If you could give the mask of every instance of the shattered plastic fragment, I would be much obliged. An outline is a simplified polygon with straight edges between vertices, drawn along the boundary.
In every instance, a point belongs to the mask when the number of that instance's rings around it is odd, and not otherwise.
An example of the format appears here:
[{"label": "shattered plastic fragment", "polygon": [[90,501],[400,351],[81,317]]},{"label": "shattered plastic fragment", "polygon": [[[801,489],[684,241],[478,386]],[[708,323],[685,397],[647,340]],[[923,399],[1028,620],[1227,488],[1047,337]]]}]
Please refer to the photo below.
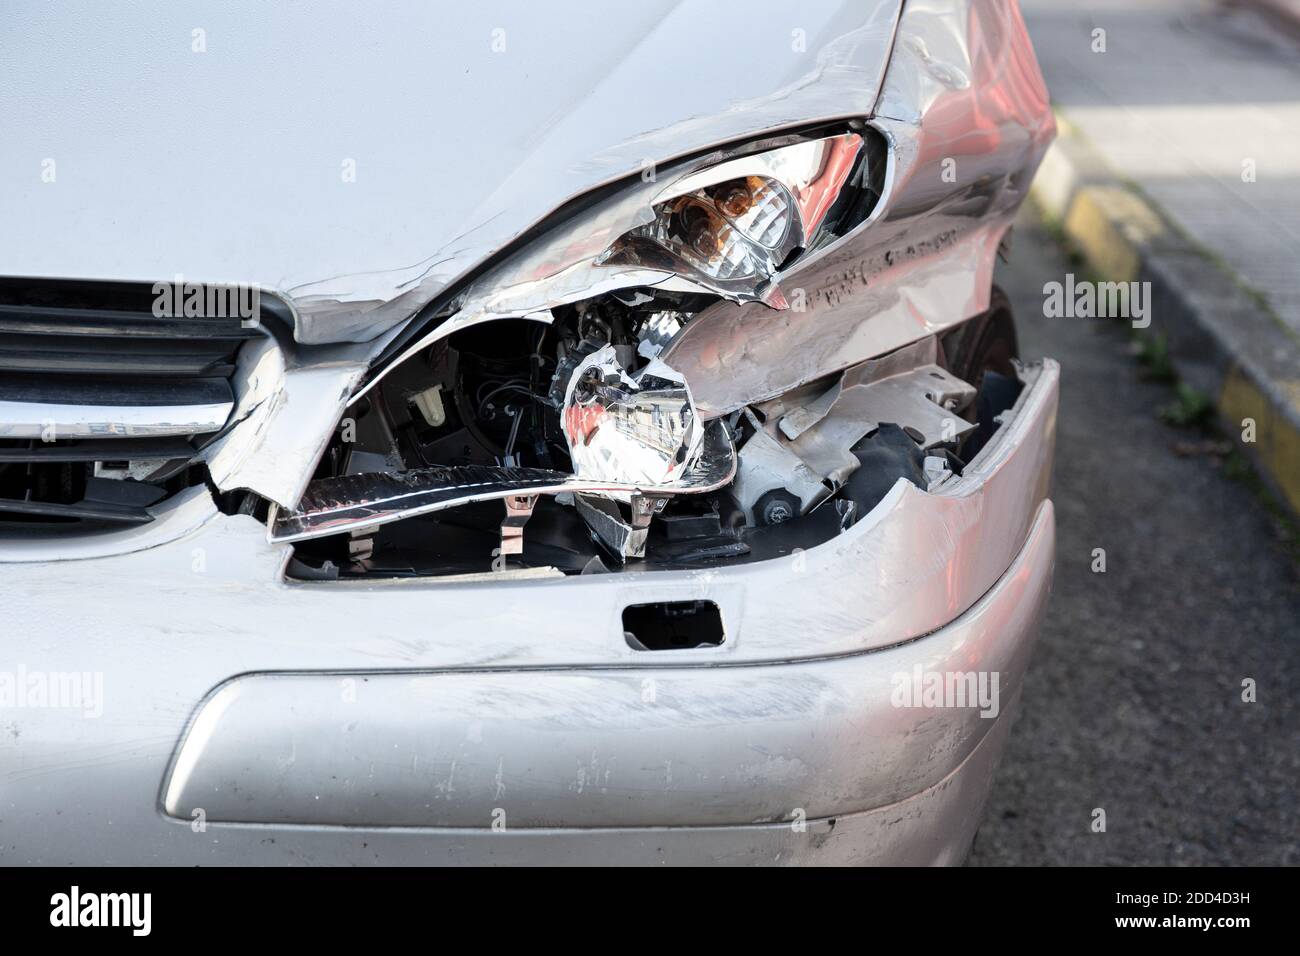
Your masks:
[{"label": "shattered plastic fragment", "polygon": [[492,466],[461,466],[414,469],[394,474],[370,473],[320,479],[311,483],[297,508],[278,512],[271,527],[272,541],[297,541],[374,527],[475,502],[517,496],[584,492],[625,499],[637,493],[695,494],[715,490],[733,481],[736,467],[736,450],[724,425],[718,421],[705,428],[702,449],[696,464],[670,487],[628,481],[592,480],[545,469]]},{"label": "shattered plastic fragment", "polygon": [[657,359],[634,375],[629,375],[618,362],[613,346],[606,346],[579,363],[567,386],[562,421],[575,473],[579,478],[654,486],[670,486],[692,468],[702,452],[704,430],[683,377]]}]

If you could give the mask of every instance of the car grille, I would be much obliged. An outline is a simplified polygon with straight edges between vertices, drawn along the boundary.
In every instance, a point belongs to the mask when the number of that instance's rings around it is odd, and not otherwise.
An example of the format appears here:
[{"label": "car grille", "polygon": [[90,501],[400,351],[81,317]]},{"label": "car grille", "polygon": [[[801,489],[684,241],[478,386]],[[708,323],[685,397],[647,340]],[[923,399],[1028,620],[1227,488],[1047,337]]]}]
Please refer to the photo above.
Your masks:
[{"label": "car grille", "polygon": [[231,383],[239,347],[261,331],[241,326],[240,318],[156,317],[152,284],[80,282],[2,278],[0,282],[0,533],[18,526],[95,523],[113,526],[151,521],[148,508],[176,490],[197,450],[224,427],[235,402]]}]

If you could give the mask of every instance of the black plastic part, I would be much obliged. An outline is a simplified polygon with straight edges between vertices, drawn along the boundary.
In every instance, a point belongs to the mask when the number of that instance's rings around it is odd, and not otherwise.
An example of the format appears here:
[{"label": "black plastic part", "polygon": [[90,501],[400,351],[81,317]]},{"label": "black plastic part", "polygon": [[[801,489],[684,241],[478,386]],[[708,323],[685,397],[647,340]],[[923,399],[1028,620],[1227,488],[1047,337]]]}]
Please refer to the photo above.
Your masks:
[{"label": "black plastic part", "polygon": [[32,440],[16,441],[12,444],[0,443],[0,464],[14,462],[20,463],[118,461],[164,461],[193,458],[196,450],[182,438],[145,439],[66,440],[51,442]]},{"label": "black plastic part", "polygon": [[714,602],[705,600],[660,602],[627,606],[623,611],[622,618],[626,641],[636,650],[669,650],[721,645],[725,639],[720,610]]},{"label": "black plastic part", "polygon": [[112,375],[102,374],[88,377],[5,372],[0,384],[0,399],[15,402],[83,405],[100,407],[135,406],[164,406],[218,404],[232,402],[232,389],[225,378],[164,379],[142,378],[138,368],[120,367]]},{"label": "black plastic part", "polygon": [[686,541],[705,536],[715,536],[721,534],[722,529],[718,513],[714,511],[699,513],[667,513],[660,516],[659,520],[663,525],[666,537],[672,541]]},{"label": "black plastic part", "polygon": [[319,568],[308,564],[293,556],[289,561],[286,570],[287,575],[293,579],[309,581],[330,581],[339,579],[339,567],[329,560],[325,560]]},{"label": "black plastic part", "polygon": [[925,451],[897,424],[881,424],[878,428],[857,444],[852,451],[862,465],[849,477],[842,494],[854,502],[859,516],[867,514],[884,498],[901,476],[923,490],[928,486],[924,469]]},{"label": "black plastic part", "polygon": [[[254,328],[245,328],[238,317],[160,316],[153,283],[116,283],[7,277],[0,280],[0,374],[8,381],[13,376],[26,374],[35,377],[24,385],[26,401],[47,400],[29,389],[32,384],[72,386],[99,380],[101,388],[111,383],[128,395],[145,380],[156,380],[183,385],[195,379],[226,379],[233,373],[236,350],[243,341],[261,334]],[[186,398],[165,399],[167,404],[182,404]]]},{"label": "black plastic part", "polygon": [[961,450],[964,461],[970,461],[990,439],[998,426],[994,418],[1013,405],[1023,387],[1013,361],[1019,354],[1014,318],[1009,299],[999,287],[994,286],[991,292],[989,309],[944,335],[942,341],[947,368],[958,377],[974,385],[977,390],[975,406],[977,429],[964,440]]},{"label": "black plastic part", "polygon": [[999,426],[996,417],[1013,406],[1023,388],[1023,383],[1017,378],[1005,376],[993,370],[986,370],[976,399],[977,429],[967,439],[962,451],[969,461],[985,446]]},{"label": "black plastic part", "polygon": [[0,513],[22,514],[61,519],[73,519],[99,521],[122,524],[144,524],[153,520],[152,515],[142,507],[98,501],[85,500],[75,503],[62,503],[41,501],[0,499]]},{"label": "black plastic part", "polygon": [[[116,407],[228,405],[234,401],[230,383],[240,346],[268,331],[279,341],[292,326],[292,313],[275,296],[258,293],[254,323],[247,328],[239,316],[163,314],[221,306],[213,311],[228,312],[253,305],[249,291],[227,286],[203,286],[202,302],[165,303],[155,292],[154,283],[0,277],[0,399],[28,405],[82,405],[106,409],[107,418]],[[96,436],[92,438],[43,441],[0,439],[0,522],[10,529],[93,523],[140,523],[152,520],[145,508],[193,482],[195,446],[179,437]],[[94,462],[156,462],[145,481],[96,479]]]}]

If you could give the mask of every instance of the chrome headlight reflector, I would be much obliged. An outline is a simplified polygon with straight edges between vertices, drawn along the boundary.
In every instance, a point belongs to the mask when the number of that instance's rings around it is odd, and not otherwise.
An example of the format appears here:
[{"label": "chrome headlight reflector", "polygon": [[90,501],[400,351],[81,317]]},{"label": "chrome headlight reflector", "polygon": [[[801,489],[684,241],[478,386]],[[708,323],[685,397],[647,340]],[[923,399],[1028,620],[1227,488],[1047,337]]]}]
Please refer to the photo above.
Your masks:
[{"label": "chrome headlight reflector", "polygon": [[828,213],[851,174],[863,145],[861,136],[851,133],[780,148],[721,164],[688,176],[669,187],[653,203],[654,220],[620,235],[595,261],[597,265],[642,267],[694,280],[703,288],[739,300],[763,298],[761,284],[769,281],[794,253],[814,243]]}]

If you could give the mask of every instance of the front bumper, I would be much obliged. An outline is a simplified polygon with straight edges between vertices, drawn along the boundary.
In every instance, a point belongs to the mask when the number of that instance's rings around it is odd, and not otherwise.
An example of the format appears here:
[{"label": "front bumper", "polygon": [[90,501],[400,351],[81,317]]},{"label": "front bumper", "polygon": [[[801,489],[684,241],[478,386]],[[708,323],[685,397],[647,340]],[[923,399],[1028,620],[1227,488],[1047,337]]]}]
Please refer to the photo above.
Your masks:
[{"label": "front bumper", "polygon": [[[53,685],[54,675],[78,674],[100,693],[40,702],[26,690],[0,709],[0,863],[167,863],[708,862],[944,863],[959,860],[970,844],[1050,586],[1054,533],[1049,488],[1058,369],[1045,364],[996,437],[962,477],[932,496],[901,482],[867,518],[833,541],[793,557],[702,573],[613,574],[577,579],[371,585],[290,584],[280,577],[288,549],[267,544],[264,528],[249,518],[216,515],[198,488],[146,529],[65,545],[53,541],[6,547],[0,666]],[[627,604],[706,597],[719,604],[728,634],[723,646],[684,651],[636,652],[621,638],[620,611]],[[895,707],[897,680],[916,671],[998,674],[997,716],[973,707]]]}]

